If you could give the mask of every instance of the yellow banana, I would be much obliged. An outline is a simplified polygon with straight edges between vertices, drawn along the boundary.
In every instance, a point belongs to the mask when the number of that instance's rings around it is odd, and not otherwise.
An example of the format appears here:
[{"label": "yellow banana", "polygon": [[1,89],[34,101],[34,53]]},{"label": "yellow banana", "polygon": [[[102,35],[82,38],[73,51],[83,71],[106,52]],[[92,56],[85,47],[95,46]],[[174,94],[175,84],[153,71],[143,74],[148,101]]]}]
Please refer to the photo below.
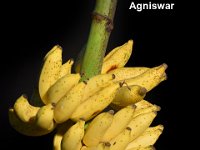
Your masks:
[{"label": "yellow banana", "polygon": [[69,59],[68,61],[61,66],[59,76],[58,78],[61,78],[67,74],[71,74],[72,66],[74,64],[74,60],[73,59]]},{"label": "yellow banana", "polygon": [[84,146],[80,149],[83,150],[110,150],[110,148],[111,144],[109,142],[103,143],[105,142],[100,142],[98,145],[90,147]]},{"label": "yellow banana", "polygon": [[133,115],[133,117],[135,117],[141,114],[143,114],[151,112],[155,112],[160,111],[161,107],[154,104],[155,105],[150,106],[146,108],[140,108],[136,107],[136,109]]},{"label": "yellow banana", "polygon": [[87,128],[85,132],[85,134],[83,138],[83,143],[87,146],[91,146],[89,147],[97,145],[100,141],[101,142],[102,137],[106,131],[110,126],[113,120],[113,113],[115,112],[108,111],[110,112],[105,112],[101,113],[93,119]]},{"label": "yellow banana", "polygon": [[131,121],[127,126],[131,128],[132,129],[131,134],[131,141],[132,141],[144,132],[150,125],[156,116],[158,114],[155,112],[151,112],[143,114],[137,116],[131,120]]},{"label": "yellow banana", "polygon": [[67,121],[62,124],[58,124],[56,133],[55,134],[53,140],[53,150],[61,150],[61,143],[63,136],[67,131],[73,124],[74,123],[70,120]]},{"label": "yellow banana", "polygon": [[9,121],[11,126],[18,132],[24,135],[29,136],[40,136],[45,135],[51,132],[52,131],[53,131],[53,129],[51,130],[47,130],[43,129],[36,125],[35,121],[29,122],[23,122],[23,121],[19,119],[14,110],[15,109],[9,109]]},{"label": "yellow banana", "polygon": [[128,61],[132,53],[133,41],[134,40],[129,40],[129,41],[121,46],[119,46],[115,48],[109,53],[106,55],[103,61],[103,63],[101,73],[103,74],[108,72],[114,69],[124,67],[125,65]]},{"label": "yellow banana", "polygon": [[135,103],[136,107],[136,111],[137,110],[149,107],[153,106],[153,104],[152,104],[146,100],[142,99],[144,100],[138,101],[140,102]]},{"label": "yellow banana", "polygon": [[54,106],[52,104],[49,104],[42,106],[39,110],[36,115],[36,120],[35,118],[36,124],[36,125],[43,129],[48,130],[53,130],[55,128],[56,124],[54,120]]},{"label": "yellow banana", "polygon": [[130,143],[128,145],[126,148],[126,150],[128,150],[132,148],[142,147],[146,147],[152,145],[154,145],[157,140],[162,133],[164,128],[163,125],[158,125],[154,127],[150,127],[145,130],[142,134]]},{"label": "yellow banana", "polygon": [[116,105],[120,107],[124,107],[131,104],[135,104],[137,102],[142,100],[146,95],[147,90],[144,88],[138,85],[134,85],[130,86],[125,86],[117,90],[116,96],[115,97],[112,102],[112,104]]},{"label": "yellow banana", "polygon": [[143,73],[150,69],[151,68],[145,67],[121,67],[123,68],[118,68],[110,71],[107,73],[111,74],[115,74],[116,77],[115,77],[114,81],[118,81],[127,79],[135,77],[142,74]]},{"label": "yellow banana", "polygon": [[130,141],[131,135],[131,131],[132,129],[128,127],[127,128],[113,139],[110,141],[111,147],[110,145],[110,150],[124,150],[127,146]]},{"label": "yellow banana", "polygon": [[14,105],[14,109],[16,114],[19,118],[21,120],[24,122],[28,122],[32,121],[32,120],[36,115],[38,111],[40,108],[41,107],[37,107],[30,105],[30,104],[26,96],[25,95],[21,95],[16,101]]},{"label": "yellow banana", "polygon": [[112,139],[122,132],[127,126],[129,122],[133,119],[134,112],[136,107],[135,105],[131,105],[127,106],[120,110],[115,114],[114,115],[112,123],[108,129],[107,129],[102,138],[101,141],[106,142],[110,141]]},{"label": "yellow banana", "polygon": [[59,76],[60,69],[62,64],[62,48],[58,45],[56,45],[48,52],[44,59],[44,64],[43,64],[39,79],[39,93],[42,100],[44,104],[46,104],[50,103],[46,98],[46,93],[51,86],[52,85],[55,83]]},{"label": "yellow banana", "polygon": [[120,86],[118,83],[111,83],[111,84],[105,87],[97,92],[92,96],[90,97],[85,101],[78,106],[73,113],[70,118],[75,121],[80,119],[81,118],[82,118],[87,121],[88,120],[92,118],[98,114],[109,105],[112,101],[115,95],[117,90]]},{"label": "yellow banana", "polygon": [[166,63],[156,67],[151,68],[142,74],[133,78],[131,78],[124,81],[130,86],[133,85],[139,85],[145,88],[146,88],[147,91],[149,91],[155,87],[161,82],[165,80],[166,80],[166,75],[165,71],[167,67]]},{"label": "yellow banana", "polygon": [[[132,148],[128,149],[128,150],[156,150],[154,146],[150,145],[151,146],[144,147],[140,147]],[[126,150],[127,150],[127,149],[125,149]]]},{"label": "yellow banana", "polygon": [[115,77],[115,75],[113,74],[99,74],[101,75],[97,75],[89,79],[87,83],[87,86],[86,86],[83,98],[84,100],[91,96],[101,89],[102,88],[108,86],[112,81]]},{"label": "yellow banana", "polygon": [[67,93],[79,82],[80,78],[80,74],[68,74],[59,79],[51,86],[47,92],[46,97],[47,98],[49,102],[54,103],[56,103]]},{"label": "yellow banana", "polygon": [[82,100],[84,92],[85,86],[86,88],[86,84],[85,82],[81,82],[79,83],[69,91],[70,92],[61,99],[59,101],[56,105],[54,109],[54,118],[57,123],[61,123],[69,119],[72,114],[77,107],[81,105]]},{"label": "yellow banana", "polygon": [[61,149],[64,150],[80,150],[82,146],[82,143],[81,142],[84,135],[84,127],[85,121],[81,120],[78,121],[78,122],[69,128],[65,134],[64,135],[61,142]]}]

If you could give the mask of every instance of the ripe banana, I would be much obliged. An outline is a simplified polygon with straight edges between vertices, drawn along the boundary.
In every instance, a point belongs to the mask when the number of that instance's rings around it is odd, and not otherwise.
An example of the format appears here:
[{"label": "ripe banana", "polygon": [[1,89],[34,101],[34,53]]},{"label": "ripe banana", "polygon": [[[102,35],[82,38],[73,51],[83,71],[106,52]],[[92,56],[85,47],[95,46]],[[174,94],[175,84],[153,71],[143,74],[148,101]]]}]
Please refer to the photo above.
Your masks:
[{"label": "ripe banana", "polygon": [[84,146],[80,149],[83,150],[110,150],[110,148],[111,144],[109,142],[103,143],[105,142],[100,142],[98,145],[90,147]]},{"label": "ripe banana", "polygon": [[[81,106],[82,98],[83,98],[84,90],[86,86],[86,84],[85,82],[81,82],[79,83],[69,91],[69,93],[59,100],[59,101],[56,105],[54,109],[54,118],[57,123],[61,123],[69,119],[72,114],[77,107]],[[82,109],[81,111],[83,111]]]},{"label": "ripe banana", "polygon": [[134,113],[136,106],[134,105],[131,105],[127,106],[120,110],[116,113],[114,115],[112,123],[108,129],[107,129],[102,138],[101,141],[106,142],[110,141],[112,139],[122,132],[127,126],[129,123],[133,118]]},{"label": "ripe banana", "polygon": [[153,104],[152,104],[146,100],[142,99],[144,100],[138,101],[140,102],[135,103],[136,107],[136,111],[137,110],[149,107],[153,106]]},{"label": "ripe banana", "polygon": [[128,150],[132,148],[143,147],[147,147],[151,145],[154,145],[157,140],[162,133],[164,128],[163,125],[158,125],[154,127],[150,127],[145,130],[142,134],[130,143],[128,145],[126,148],[126,150]]},{"label": "ripe banana", "polygon": [[48,130],[53,130],[55,128],[56,124],[53,118],[54,118],[54,108],[52,104],[49,104],[42,106],[39,110],[36,115],[36,117],[35,121],[37,126],[43,129]]},{"label": "ripe banana", "polygon": [[97,92],[92,96],[90,97],[85,101],[78,106],[73,113],[70,118],[75,121],[80,119],[81,118],[87,121],[88,120],[92,118],[98,114],[109,105],[112,101],[115,95],[117,90],[120,86],[118,83],[112,83]]},{"label": "ripe banana", "polygon": [[25,122],[29,122],[33,121],[33,119],[36,115],[38,111],[41,108],[39,107],[35,107],[29,104],[29,102],[26,96],[25,95],[21,95],[16,101],[14,105],[14,109],[16,114],[19,118],[21,121]]},{"label": "ripe banana", "polygon": [[39,79],[39,93],[42,100],[44,104],[48,104],[49,103],[45,96],[46,96],[46,93],[51,86],[52,85],[55,83],[59,76],[60,70],[62,63],[62,48],[58,45],[56,45],[48,52],[44,59],[44,64],[43,64]]},{"label": "ripe banana", "polygon": [[158,114],[155,112],[150,112],[148,113],[142,114],[137,116],[131,120],[131,121],[127,126],[131,128],[132,129],[131,134],[131,140],[129,141],[132,141],[144,132],[150,125],[156,116]]},{"label": "ripe banana", "polygon": [[19,119],[14,110],[15,109],[9,109],[9,113],[8,111],[9,117],[9,121],[11,126],[18,132],[24,135],[29,136],[40,136],[45,135],[53,131],[53,129],[51,130],[47,130],[43,129],[36,125],[35,121],[29,122],[23,122],[23,121]]},{"label": "ripe banana", "polygon": [[143,73],[150,69],[151,68],[145,67],[121,67],[123,68],[118,68],[110,71],[107,73],[111,74],[115,74],[116,77],[115,77],[114,81],[118,81],[127,79],[135,77],[142,74]]},{"label": "ripe banana", "polygon": [[71,74],[72,66],[74,64],[74,60],[73,59],[69,59],[68,61],[61,66],[59,76],[58,78],[61,78],[67,74]]},{"label": "ripe banana", "polygon": [[154,146],[150,145],[150,146],[145,147],[141,147],[131,148],[127,150],[156,150]]},{"label": "ripe banana", "polygon": [[55,134],[53,138],[53,150],[61,150],[61,143],[63,136],[67,131],[73,124],[74,123],[70,120],[67,121],[61,124],[58,124],[56,133]]},{"label": "ripe banana", "polygon": [[120,133],[120,134],[110,141],[111,147],[110,145],[110,150],[124,150],[127,146],[130,141],[131,137],[131,131],[132,129],[128,127],[125,129],[124,130],[124,131]]},{"label": "ripe banana", "polygon": [[133,117],[135,117],[141,114],[143,114],[151,112],[156,112],[161,110],[161,107],[154,104],[155,105],[150,106],[146,108],[140,108],[136,107],[136,109],[133,115]]},{"label": "ripe banana", "polygon": [[117,92],[114,99],[113,98],[112,104],[116,105],[122,108],[123,107],[127,106],[131,104],[135,104],[137,102],[141,101],[146,95],[147,90],[144,88],[138,85],[132,85],[130,86],[125,86],[117,90]]},{"label": "ripe banana", "polygon": [[85,132],[85,134],[83,138],[83,143],[87,146],[91,147],[92,146],[96,146],[99,142],[103,142],[101,141],[102,137],[107,130],[110,126],[113,120],[113,114],[114,112],[112,111],[108,111],[110,112],[104,112],[95,117],[91,122],[87,128]]},{"label": "ripe banana", "polygon": [[69,128],[65,134],[64,135],[61,142],[61,149],[64,150],[80,150],[82,146],[82,143],[81,142],[84,135],[84,127],[85,121],[81,120],[78,121],[78,122]]},{"label": "ripe banana", "polygon": [[167,65],[166,64],[162,64],[162,65],[155,67],[151,68],[142,74],[133,78],[131,78],[124,81],[130,86],[133,85],[139,85],[145,88],[146,88],[147,91],[149,91],[155,87],[161,82],[167,79],[166,76],[165,70],[167,69]]},{"label": "ripe banana", "polygon": [[121,46],[119,46],[115,48],[109,53],[106,55],[103,61],[103,63],[101,73],[102,74],[106,73],[114,69],[124,67],[125,65],[128,61],[132,53],[133,41],[134,40],[129,40],[129,41]]},{"label": "ripe banana", "polygon": [[91,78],[87,81],[87,85],[84,92],[83,100],[84,100],[88,98],[94,94],[102,88],[107,86],[112,82],[115,77],[115,75],[113,74],[99,74],[101,75],[97,75]]},{"label": "ripe banana", "polygon": [[56,103],[64,96],[79,82],[80,78],[80,74],[69,74],[65,75],[61,78],[56,81],[49,89],[47,92],[46,97],[47,101],[51,103]]}]

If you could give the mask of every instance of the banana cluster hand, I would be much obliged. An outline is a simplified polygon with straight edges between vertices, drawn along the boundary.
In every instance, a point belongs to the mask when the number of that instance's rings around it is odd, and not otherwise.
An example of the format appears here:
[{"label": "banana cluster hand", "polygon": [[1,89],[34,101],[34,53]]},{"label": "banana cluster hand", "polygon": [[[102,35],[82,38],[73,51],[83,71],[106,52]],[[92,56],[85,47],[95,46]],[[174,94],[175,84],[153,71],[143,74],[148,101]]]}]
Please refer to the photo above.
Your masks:
[{"label": "banana cluster hand", "polygon": [[56,132],[53,141],[53,148],[56,150],[149,150],[154,149],[154,145],[164,129],[163,125],[150,126],[156,116],[158,111],[160,111],[160,107],[145,100],[145,96],[154,88],[167,78],[165,71],[167,67],[166,63],[153,67],[125,67],[132,53],[133,39],[122,45],[117,47],[107,54],[104,59],[101,74],[95,76],[85,81],[80,81],[81,75],[75,67],[76,73],[72,71],[74,62],[72,58],[63,63],[62,58],[62,48],[58,45],[54,46],[45,56],[43,65],[39,76],[38,93],[42,105],[38,106],[33,106],[25,95],[21,95],[14,104],[13,108],[9,108],[9,120],[12,127],[21,134],[29,136],[41,136],[49,133],[56,129]]}]

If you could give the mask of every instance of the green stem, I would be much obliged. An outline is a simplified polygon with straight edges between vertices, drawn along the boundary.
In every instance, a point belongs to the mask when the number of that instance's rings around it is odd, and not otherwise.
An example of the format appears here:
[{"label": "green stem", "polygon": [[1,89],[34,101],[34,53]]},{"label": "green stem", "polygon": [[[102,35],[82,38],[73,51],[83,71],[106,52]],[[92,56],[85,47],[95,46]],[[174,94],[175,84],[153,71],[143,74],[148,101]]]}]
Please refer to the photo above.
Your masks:
[{"label": "green stem", "polygon": [[92,24],[91,25],[89,36],[86,46],[86,47],[81,66],[82,81],[92,77],[98,74],[100,74],[102,66],[103,60],[106,50],[111,31],[113,28],[113,20],[117,3],[117,0],[96,0],[96,3],[95,8],[93,12]]}]

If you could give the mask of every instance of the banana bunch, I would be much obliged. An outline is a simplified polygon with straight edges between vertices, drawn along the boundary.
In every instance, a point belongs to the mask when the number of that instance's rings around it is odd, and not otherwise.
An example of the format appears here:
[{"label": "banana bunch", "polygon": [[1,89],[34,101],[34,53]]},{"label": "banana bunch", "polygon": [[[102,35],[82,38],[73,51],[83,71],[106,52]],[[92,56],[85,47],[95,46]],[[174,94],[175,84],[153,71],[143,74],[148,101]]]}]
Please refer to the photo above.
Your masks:
[{"label": "banana bunch", "polygon": [[33,100],[22,94],[8,111],[10,124],[18,132],[27,136],[42,136],[56,130],[53,141],[53,149],[56,150],[140,150],[153,150],[155,143],[164,129],[163,125],[150,126],[156,116],[158,111],[160,111],[160,107],[145,100],[145,95],[167,78],[165,71],[167,67],[166,63],[153,67],[125,67],[132,53],[133,40],[130,40],[124,44],[115,48],[104,57],[101,74],[81,82],[81,75],[79,71],[80,64],[75,66],[76,73],[72,69],[74,62],[72,58],[63,63],[62,56],[62,48],[58,45],[55,46],[46,54],[39,78],[37,100],[43,105],[33,105],[37,103],[29,103]]}]

